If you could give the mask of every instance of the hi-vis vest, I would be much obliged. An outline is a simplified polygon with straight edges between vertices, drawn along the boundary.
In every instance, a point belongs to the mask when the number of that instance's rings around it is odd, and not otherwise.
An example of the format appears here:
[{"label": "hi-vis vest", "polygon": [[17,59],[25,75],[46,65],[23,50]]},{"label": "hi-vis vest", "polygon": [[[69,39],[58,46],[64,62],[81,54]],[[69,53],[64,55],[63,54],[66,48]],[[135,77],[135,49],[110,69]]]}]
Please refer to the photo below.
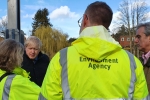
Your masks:
[{"label": "hi-vis vest", "polygon": [[[12,82],[13,78],[17,75],[10,73],[7,73],[3,74],[0,78],[1,78],[0,83],[1,81],[4,77],[8,75],[7,80],[6,78],[5,84],[3,90],[2,96],[2,100],[9,100],[9,95]],[[11,74],[12,74],[12,75],[11,76]]]},{"label": "hi-vis vest", "polygon": [[[63,95],[63,99],[61,100],[148,100],[147,97],[142,99],[133,99],[134,87],[135,89],[134,84],[135,80],[136,82],[136,72],[135,74],[136,64],[134,58],[134,57],[130,52],[126,51],[127,55],[128,54],[130,61],[131,76],[130,85],[128,91],[128,98],[118,98],[112,99],[96,98],[95,99],[91,98],[93,99],[89,98],[90,99],[75,98],[71,97],[71,95],[70,91],[68,78],[67,67],[67,48],[65,48],[61,50],[60,53],[60,64],[62,67],[62,76],[61,74],[62,81],[61,88],[62,86]],[[37,100],[47,100],[40,92],[39,99]]]},{"label": "hi-vis vest", "polygon": [[2,75],[0,77],[0,100],[37,100],[40,92],[40,87],[35,84],[35,83],[30,81],[26,76],[22,76],[25,75],[25,74],[20,75],[16,73],[16,74],[14,73],[10,73],[0,70],[0,72]]}]

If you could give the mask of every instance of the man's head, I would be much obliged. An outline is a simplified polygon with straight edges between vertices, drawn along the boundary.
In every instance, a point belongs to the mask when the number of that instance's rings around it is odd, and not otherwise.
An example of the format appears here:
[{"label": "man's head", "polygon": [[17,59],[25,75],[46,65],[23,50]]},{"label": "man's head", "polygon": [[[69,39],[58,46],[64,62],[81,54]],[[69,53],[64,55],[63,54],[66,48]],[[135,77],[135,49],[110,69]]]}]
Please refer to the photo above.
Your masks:
[{"label": "man's head", "polygon": [[40,49],[42,45],[42,44],[39,38],[38,38],[34,36],[31,36],[27,38],[24,45],[25,45],[25,49],[27,56],[31,59],[35,59],[38,55],[40,51]]},{"label": "man's head", "polygon": [[112,17],[113,13],[110,7],[104,2],[100,1],[96,1],[96,2],[90,4],[86,9],[84,15],[83,13],[83,17],[80,29],[80,33],[81,33],[83,29],[87,27],[99,25],[103,25],[107,30],[112,20]]},{"label": "man's head", "polygon": [[150,50],[150,22],[146,22],[148,23],[142,23],[137,26],[136,34],[135,39],[134,41],[139,50],[144,52],[145,53],[149,52]]}]

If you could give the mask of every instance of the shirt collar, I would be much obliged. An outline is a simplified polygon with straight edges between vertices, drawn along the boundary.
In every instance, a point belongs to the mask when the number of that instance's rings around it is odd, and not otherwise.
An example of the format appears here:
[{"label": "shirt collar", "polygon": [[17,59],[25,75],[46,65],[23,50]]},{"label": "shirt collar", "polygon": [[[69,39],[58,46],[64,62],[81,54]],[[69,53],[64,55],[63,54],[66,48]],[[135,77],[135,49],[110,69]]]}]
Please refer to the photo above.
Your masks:
[{"label": "shirt collar", "polygon": [[144,59],[144,63],[145,65],[150,56],[150,50],[148,53],[144,54],[142,54],[142,58]]}]

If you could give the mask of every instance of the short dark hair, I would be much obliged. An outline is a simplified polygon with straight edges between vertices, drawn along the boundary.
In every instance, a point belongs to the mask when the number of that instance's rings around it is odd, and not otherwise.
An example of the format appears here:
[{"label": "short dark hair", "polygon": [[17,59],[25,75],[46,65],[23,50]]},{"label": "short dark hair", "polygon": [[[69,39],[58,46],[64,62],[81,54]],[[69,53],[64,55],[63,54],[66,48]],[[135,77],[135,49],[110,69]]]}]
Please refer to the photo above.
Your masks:
[{"label": "short dark hair", "polygon": [[147,36],[149,36],[150,34],[150,22],[145,22],[147,23],[141,23],[137,25],[137,29],[136,29],[137,31],[140,27],[144,27],[145,29],[144,35],[145,34]]},{"label": "short dark hair", "polygon": [[113,13],[110,7],[104,2],[100,1],[95,1],[97,2],[94,2],[89,5],[88,6],[85,12],[85,14],[87,14],[90,19],[90,22],[94,24],[101,25],[103,25],[107,30],[112,20],[112,17]]}]

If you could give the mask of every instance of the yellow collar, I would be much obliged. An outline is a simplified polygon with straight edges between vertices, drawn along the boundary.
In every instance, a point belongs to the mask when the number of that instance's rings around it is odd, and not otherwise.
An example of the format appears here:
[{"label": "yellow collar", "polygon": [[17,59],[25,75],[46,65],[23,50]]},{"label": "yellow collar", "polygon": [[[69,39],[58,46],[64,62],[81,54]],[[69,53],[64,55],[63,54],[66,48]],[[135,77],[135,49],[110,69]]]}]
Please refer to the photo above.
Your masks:
[{"label": "yellow collar", "polygon": [[21,67],[17,67],[13,70],[13,74],[14,73],[18,75],[22,75],[23,77],[30,78],[29,73],[28,73],[23,69]]}]

